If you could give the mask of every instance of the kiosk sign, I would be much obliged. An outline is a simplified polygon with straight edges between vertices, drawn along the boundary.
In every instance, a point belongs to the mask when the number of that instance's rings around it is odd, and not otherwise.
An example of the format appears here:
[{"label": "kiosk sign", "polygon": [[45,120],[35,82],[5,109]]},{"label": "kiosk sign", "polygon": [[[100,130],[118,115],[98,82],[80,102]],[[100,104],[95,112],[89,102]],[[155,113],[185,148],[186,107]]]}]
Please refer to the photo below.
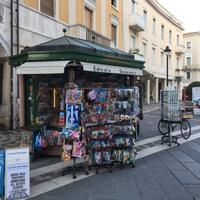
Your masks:
[{"label": "kiosk sign", "polygon": [[5,173],[6,171],[5,180],[5,198],[10,200],[12,199],[16,199],[27,198],[30,194],[30,174],[29,153],[29,149],[27,148],[21,148],[19,149],[10,149],[6,150],[5,155]]}]

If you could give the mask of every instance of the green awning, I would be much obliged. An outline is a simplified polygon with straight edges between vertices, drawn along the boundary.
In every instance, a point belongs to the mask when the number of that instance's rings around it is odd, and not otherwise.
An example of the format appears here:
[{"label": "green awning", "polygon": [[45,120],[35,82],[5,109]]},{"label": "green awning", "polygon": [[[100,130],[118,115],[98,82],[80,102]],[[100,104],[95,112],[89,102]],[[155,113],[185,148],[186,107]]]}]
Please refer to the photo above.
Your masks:
[{"label": "green awning", "polygon": [[84,40],[78,38],[63,36],[63,37],[56,39],[28,48],[24,49],[20,54],[13,56],[10,60],[11,65],[16,66],[22,65],[23,63],[28,62],[51,61],[61,61],[68,60],[82,62],[102,64],[108,65],[125,67],[143,69],[144,67],[144,61],[138,61],[134,59],[134,55],[124,52],[120,50],[101,45],[90,41]]}]

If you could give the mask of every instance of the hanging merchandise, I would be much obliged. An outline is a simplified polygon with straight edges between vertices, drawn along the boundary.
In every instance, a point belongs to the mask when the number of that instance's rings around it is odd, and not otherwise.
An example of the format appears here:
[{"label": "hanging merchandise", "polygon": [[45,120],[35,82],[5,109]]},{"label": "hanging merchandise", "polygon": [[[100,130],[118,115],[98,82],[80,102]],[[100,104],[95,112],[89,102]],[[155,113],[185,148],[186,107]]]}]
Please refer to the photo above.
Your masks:
[{"label": "hanging merchandise", "polygon": [[62,159],[63,161],[67,161],[71,159],[72,149],[72,147],[73,149],[72,144],[67,144],[69,143],[65,144],[65,142],[63,143],[62,154]]},{"label": "hanging merchandise", "polygon": [[66,128],[70,129],[73,128],[78,128],[79,126],[79,105],[74,105],[66,104]]},{"label": "hanging merchandise", "polygon": [[85,142],[81,141],[74,141],[73,144],[73,149],[72,156],[75,157],[84,158],[86,155],[85,146]]},{"label": "hanging merchandise", "polygon": [[75,89],[71,89],[73,90],[68,89],[67,91],[66,89],[66,104],[81,104],[82,102],[82,91]]},{"label": "hanging merchandise", "polygon": [[60,126],[64,126],[65,124],[65,113],[63,112],[59,112],[59,122]]}]

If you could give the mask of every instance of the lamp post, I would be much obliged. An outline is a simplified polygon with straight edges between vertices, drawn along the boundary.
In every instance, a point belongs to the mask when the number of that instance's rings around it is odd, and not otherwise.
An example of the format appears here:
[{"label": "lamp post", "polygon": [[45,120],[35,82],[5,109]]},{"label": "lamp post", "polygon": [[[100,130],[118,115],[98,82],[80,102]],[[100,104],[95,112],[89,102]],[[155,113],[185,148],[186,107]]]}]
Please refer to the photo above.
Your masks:
[{"label": "lamp post", "polygon": [[168,68],[169,56],[171,52],[171,48],[170,50],[169,46],[166,46],[165,50],[164,48],[164,52],[166,55],[166,83],[168,87]]}]

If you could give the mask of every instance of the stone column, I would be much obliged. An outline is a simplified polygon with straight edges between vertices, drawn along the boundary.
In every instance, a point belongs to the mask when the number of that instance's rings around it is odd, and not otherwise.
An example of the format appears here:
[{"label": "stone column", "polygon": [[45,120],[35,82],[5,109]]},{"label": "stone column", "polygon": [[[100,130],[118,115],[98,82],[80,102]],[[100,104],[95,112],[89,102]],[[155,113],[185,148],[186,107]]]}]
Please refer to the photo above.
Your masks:
[{"label": "stone column", "polygon": [[150,82],[149,78],[146,82],[146,103],[149,104],[150,104]]},{"label": "stone column", "polygon": [[158,103],[159,99],[158,95],[159,93],[158,89],[159,91],[158,82],[158,77],[155,77],[155,103]]}]

